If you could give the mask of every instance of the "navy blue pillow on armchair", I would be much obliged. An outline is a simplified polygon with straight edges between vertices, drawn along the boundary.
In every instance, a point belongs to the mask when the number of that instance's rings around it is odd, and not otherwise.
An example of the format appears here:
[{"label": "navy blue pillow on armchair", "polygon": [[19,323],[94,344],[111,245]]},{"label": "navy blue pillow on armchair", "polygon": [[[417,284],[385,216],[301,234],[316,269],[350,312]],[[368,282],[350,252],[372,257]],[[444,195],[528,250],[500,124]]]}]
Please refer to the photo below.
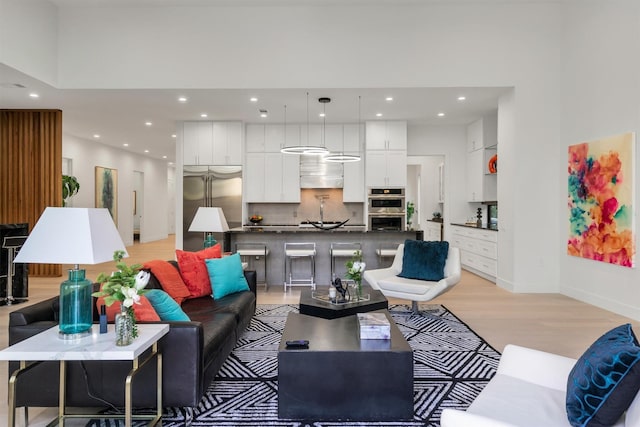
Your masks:
[{"label": "navy blue pillow on armchair", "polygon": [[449,243],[445,241],[428,241],[406,240],[404,246],[402,272],[397,276],[412,279],[416,279],[430,281],[438,281],[444,278],[444,268],[448,254]]},{"label": "navy blue pillow on armchair", "polygon": [[595,341],[576,363],[569,375],[567,386],[566,407],[568,418],[571,425],[575,427],[593,427],[610,426],[616,423],[630,405],[640,388],[640,347],[629,323],[614,328]]}]

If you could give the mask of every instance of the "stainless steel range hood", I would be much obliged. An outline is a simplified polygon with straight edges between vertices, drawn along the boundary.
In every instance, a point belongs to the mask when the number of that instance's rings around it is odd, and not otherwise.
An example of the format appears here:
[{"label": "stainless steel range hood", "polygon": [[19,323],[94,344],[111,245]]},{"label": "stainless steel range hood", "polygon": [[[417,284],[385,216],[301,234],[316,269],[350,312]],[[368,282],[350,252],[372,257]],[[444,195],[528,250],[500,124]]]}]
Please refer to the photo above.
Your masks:
[{"label": "stainless steel range hood", "polygon": [[342,163],[328,162],[324,161],[322,156],[306,155],[300,155],[300,188],[343,188],[344,184],[344,172]]}]

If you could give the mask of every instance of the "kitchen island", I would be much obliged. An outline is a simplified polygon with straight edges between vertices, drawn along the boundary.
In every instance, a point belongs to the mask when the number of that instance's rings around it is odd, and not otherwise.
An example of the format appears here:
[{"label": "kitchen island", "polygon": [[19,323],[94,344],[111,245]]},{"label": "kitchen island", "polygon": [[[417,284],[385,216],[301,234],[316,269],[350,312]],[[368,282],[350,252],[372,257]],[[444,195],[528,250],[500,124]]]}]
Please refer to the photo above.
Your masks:
[{"label": "kitchen island", "polygon": [[[249,242],[266,244],[269,251],[267,259],[267,282],[271,289],[281,289],[284,282],[284,242],[316,242],[316,285],[321,286],[328,286],[331,279],[330,247],[331,243],[342,243],[359,242],[362,246],[363,257],[367,269],[386,267],[391,264],[392,258],[388,258],[381,261],[376,254],[376,249],[386,245],[403,243],[406,239],[423,240],[423,234],[422,230],[414,231],[367,231],[364,225],[343,226],[330,230],[323,230],[311,227],[303,227],[296,225],[265,225],[261,226],[247,226],[234,228],[225,233],[225,250],[235,251],[235,243],[245,243]],[[344,277],[344,264],[347,258],[336,260],[336,271],[339,276]],[[261,264],[255,264],[249,267],[259,272],[263,271]],[[262,263],[262,261],[253,260],[253,262]]]}]

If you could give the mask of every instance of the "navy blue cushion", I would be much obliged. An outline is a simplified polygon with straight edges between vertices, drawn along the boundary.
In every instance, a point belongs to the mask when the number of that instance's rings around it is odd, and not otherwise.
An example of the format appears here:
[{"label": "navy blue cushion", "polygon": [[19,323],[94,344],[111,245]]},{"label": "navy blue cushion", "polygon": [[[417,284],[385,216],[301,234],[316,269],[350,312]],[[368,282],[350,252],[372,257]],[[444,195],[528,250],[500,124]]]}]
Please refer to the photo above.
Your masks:
[{"label": "navy blue cushion", "polygon": [[403,261],[402,271],[398,276],[411,279],[415,279],[431,281],[438,281],[444,278],[444,268],[448,254],[449,242],[430,241],[406,240],[404,244]]},{"label": "navy blue cushion", "polygon": [[595,341],[576,363],[569,375],[567,386],[566,408],[570,424],[575,427],[589,427],[610,426],[616,423],[629,406],[635,397],[640,387],[640,349],[637,339],[632,330],[630,324],[625,324],[611,330]]}]

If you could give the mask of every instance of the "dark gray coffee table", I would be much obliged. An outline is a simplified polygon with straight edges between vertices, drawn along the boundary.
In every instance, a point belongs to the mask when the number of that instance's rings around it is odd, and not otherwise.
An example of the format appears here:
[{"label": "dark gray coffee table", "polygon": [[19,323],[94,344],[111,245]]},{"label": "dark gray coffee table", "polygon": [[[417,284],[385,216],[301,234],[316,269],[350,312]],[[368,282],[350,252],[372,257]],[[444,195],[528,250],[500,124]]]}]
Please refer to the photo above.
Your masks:
[{"label": "dark gray coffee table", "polygon": [[300,296],[299,310],[301,314],[319,317],[326,319],[335,319],[360,313],[368,312],[377,310],[388,309],[388,301],[384,295],[378,290],[374,290],[369,286],[363,284],[363,294],[370,294],[370,300],[345,304],[334,304],[313,298],[312,295],[313,290],[309,289],[302,290]]},{"label": "dark gray coffee table", "polygon": [[[287,419],[314,420],[330,420],[387,421],[411,419],[413,415],[413,354],[411,348],[386,310],[382,310],[391,321],[391,340],[360,340],[358,336],[358,323],[355,315],[331,320],[294,313],[289,313],[278,352],[278,417]],[[285,340],[307,339],[310,343],[308,349],[286,349]]]}]

